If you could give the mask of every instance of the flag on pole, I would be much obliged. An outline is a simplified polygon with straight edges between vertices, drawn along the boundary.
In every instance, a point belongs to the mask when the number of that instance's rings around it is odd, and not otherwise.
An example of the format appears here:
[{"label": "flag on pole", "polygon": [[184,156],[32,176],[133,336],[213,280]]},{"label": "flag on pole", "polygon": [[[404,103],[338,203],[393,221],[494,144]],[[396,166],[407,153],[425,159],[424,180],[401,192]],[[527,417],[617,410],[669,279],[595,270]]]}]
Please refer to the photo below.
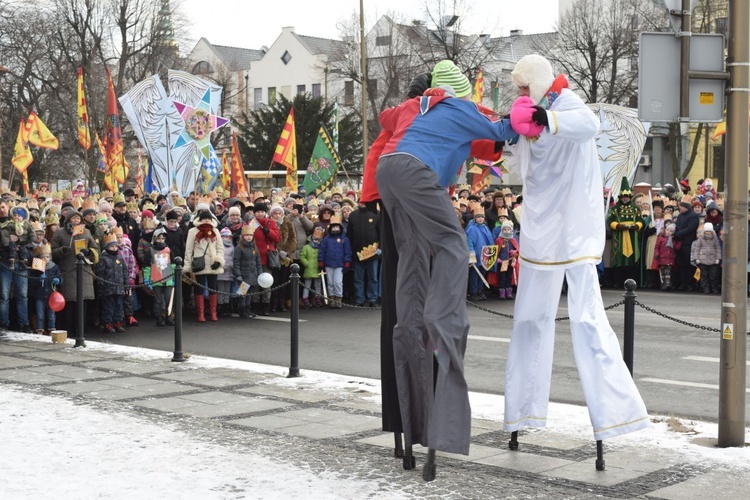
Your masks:
[{"label": "flag on pole", "polygon": [[483,73],[481,69],[479,69],[474,87],[472,96],[471,101],[477,104],[481,104],[483,97]]},{"label": "flag on pole", "polygon": [[83,76],[83,68],[79,67],[78,72],[77,112],[78,140],[83,148],[87,151],[91,148],[91,138],[88,123],[87,103],[85,97],[85,92]]},{"label": "flag on pole", "polygon": [[297,191],[297,161],[296,138],[294,118],[294,110],[292,106],[282,131],[272,161],[280,164],[286,166],[286,187],[293,191]]},{"label": "flag on pole", "polygon": [[156,187],[153,180],[153,162],[151,157],[149,157],[145,170],[144,189],[144,193],[150,193],[154,191]]},{"label": "flag on pole", "polygon": [[124,183],[127,177],[126,166],[123,154],[124,149],[121,129],[114,86],[109,68],[106,68],[108,80],[107,115],[105,133],[105,144],[107,163],[107,174],[111,176],[110,183],[115,185],[108,184],[108,188],[116,192],[119,190],[117,183]]},{"label": "flag on pole", "polygon": [[490,173],[491,169],[490,167],[495,164],[490,160],[481,160],[474,157],[471,161],[471,166],[467,172],[473,174],[471,189],[472,194],[477,195],[486,189],[491,183]]},{"label": "flag on pole", "polygon": [[306,190],[307,194],[317,194],[327,189],[335,182],[338,169],[341,162],[329,136],[324,127],[321,126],[319,132],[307,170],[303,183]]},{"label": "flag on pole", "polygon": [[26,127],[24,119],[21,117],[20,122],[19,129],[14,151],[14,155],[12,161],[13,166],[20,172],[24,172],[33,161],[33,158],[28,143],[26,135]]},{"label": "flag on pole", "polygon": [[101,172],[106,173],[107,169],[106,155],[106,151],[104,146],[98,134],[99,133],[95,133],[95,137],[97,145],[98,150],[97,163],[97,171]]},{"label": "flag on pole", "polygon": [[231,183],[231,176],[229,162],[226,153],[226,149],[222,153],[222,161],[221,159],[222,167],[222,187],[225,192],[229,192]]},{"label": "flag on pole", "polygon": [[26,197],[29,198],[31,195],[28,176],[28,169],[24,169],[22,173],[22,177],[24,192]]},{"label": "flag on pole", "polygon": [[57,150],[59,147],[59,141],[49,130],[34,111],[31,111],[26,121],[26,136],[29,143],[42,148]]},{"label": "flag on pole", "polygon": [[493,110],[495,113],[499,113],[499,82],[495,81],[492,84],[492,89],[491,93]]},{"label": "flag on pole", "polygon": [[334,149],[338,152],[339,150],[339,113],[338,102],[335,98],[334,105],[333,115],[334,121],[334,125],[332,134],[333,144]]},{"label": "flag on pole", "polygon": [[138,164],[135,179],[136,183],[136,187],[139,192],[139,194],[143,193],[143,187],[144,189],[143,180],[144,182],[143,175],[142,152],[140,143],[139,143],[137,151]]},{"label": "flag on pole", "polygon": [[231,157],[230,193],[230,197],[236,197],[241,191],[249,195],[249,191],[247,185],[237,140],[236,133],[233,133]]},{"label": "flag on pole", "polygon": [[199,176],[199,185],[197,186],[200,194],[208,194],[213,190],[220,178],[222,166],[212,146],[209,143],[209,155],[208,159],[201,157],[201,166]]}]

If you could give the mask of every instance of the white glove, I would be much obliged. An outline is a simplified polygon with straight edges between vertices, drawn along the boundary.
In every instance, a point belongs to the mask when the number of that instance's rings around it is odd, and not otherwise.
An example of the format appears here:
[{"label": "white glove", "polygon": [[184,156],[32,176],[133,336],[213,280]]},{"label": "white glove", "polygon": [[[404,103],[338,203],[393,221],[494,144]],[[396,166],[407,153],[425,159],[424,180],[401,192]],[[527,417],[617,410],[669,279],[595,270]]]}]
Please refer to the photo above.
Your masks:
[{"label": "white glove", "polygon": [[715,263],[718,265],[719,263],[720,265],[720,261],[718,258]]},{"label": "white glove", "polygon": [[287,257],[287,253],[285,251],[281,250],[280,249],[279,254],[280,259],[286,259]]},{"label": "white glove", "polygon": [[700,265],[701,261],[700,263],[700,260],[696,260],[695,263],[696,261],[696,265]]},{"label": "white glove", "polygon": [[469,252],[469,264],[472,265],[476,264],[477,262],[476,256],[473,252]]}]

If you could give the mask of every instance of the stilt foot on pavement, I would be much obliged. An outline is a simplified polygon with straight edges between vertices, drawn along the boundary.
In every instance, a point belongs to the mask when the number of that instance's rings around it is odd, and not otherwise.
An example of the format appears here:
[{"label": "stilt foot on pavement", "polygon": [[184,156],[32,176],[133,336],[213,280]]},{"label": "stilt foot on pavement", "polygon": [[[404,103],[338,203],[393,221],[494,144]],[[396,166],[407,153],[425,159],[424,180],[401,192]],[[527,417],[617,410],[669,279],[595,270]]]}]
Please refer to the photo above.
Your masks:
[{"label": "stilt foot on pavement", "polygon": [[436,476],[436,469],[435,458],[436,452],[433,448],[428,449],[428,453],[426,462],[423,467],[423,472],[422,474],[424,481],[429,482],[434,480]]},{"label": "stilt foot on pavement", "polygon": [[596,469],[598,471],[605,471],[605,461],[603,455],[603,444],[602,440],[597,440],[596,443],[597,450]]},{"label": "stilt foot on pavement", "polygon": [[510,442],[509,440],[508,445],[509,449],[514,451],[518,449],[519,444],[518,443],[518,431],[513,431],[511,434]]},{"label": "stilt foot on pavement", "polygon": [[403,458],[403,468],[406,470],[413,470],[416,466],[416,462],[411,445],[407,445],[404,451]]}]

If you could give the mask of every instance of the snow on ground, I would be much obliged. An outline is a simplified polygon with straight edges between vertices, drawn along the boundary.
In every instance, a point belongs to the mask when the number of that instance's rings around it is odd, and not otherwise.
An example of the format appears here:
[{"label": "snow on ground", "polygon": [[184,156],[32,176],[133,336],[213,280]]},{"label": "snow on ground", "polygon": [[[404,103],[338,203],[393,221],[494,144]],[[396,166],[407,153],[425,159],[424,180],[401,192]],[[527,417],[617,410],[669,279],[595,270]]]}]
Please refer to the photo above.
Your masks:
[{"label": "snow on ground", "polygon": [[[43,396],[0,385],[0,423],[5,431],[2,445],[4,461],[0,491],[0,498],[60,497],[65,498],[274,498],[285,497],[324,498],[361,498],[383,492],[381,483],[339,477],[336,472],[317,473],[258,454],[239,452],[228,447],[204,442],[187,435],[176,428],[155,424],[134,416],[103,412],[59,397]],[[750,448],[720,448],[716,446],[718,424],[653,416],[654,423],[649,429],[608,440],[607,445],[641,451],[646,457],[652,450],[673,455],[683,462],[721,465],[725,468],[750,469]],[[304,370],[299,378],[285,378],[287,368],[193,355],[182,367],[189,369],[226,367],[280,376],[266,379],[265,383],[336,392],[343,391],[358,392],[359,396],[376,404],[380,403],[380,380]],[[593,439],[586,407],[551,403],[549,410],[549,427],[541,432],[588,440]],[[503,396],[470,392],[473,418],[500,421],[503,407]],[[89,349],[116,352],[134,359],[163,359],[172,355],[161,351],[86,341]],[[50,340],[38,336],[12,333],[7,336],[13,340]]]}]

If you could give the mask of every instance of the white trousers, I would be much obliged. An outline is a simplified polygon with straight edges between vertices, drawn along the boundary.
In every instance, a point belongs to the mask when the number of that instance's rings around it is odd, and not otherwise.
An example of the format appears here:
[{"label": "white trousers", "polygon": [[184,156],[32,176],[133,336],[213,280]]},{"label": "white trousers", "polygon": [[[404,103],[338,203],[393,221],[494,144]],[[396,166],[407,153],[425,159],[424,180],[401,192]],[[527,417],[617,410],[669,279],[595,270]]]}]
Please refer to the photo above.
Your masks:
[{"label": "white trousers", "polygon": [[515,431],[523,427],[546,427],[554,344],[554,321],[557,311],[563,279],[567,277],[568,291],[567,295],[573,350],[595,438],[601,440],[649,427],[649,419],[645,406],[634,382],[622,358],[619,342],[606,317],[594,264],[588,263],[566,269],[539,270],[522,264],[514,313],[514,323],[506,367],[504,430]]}]

